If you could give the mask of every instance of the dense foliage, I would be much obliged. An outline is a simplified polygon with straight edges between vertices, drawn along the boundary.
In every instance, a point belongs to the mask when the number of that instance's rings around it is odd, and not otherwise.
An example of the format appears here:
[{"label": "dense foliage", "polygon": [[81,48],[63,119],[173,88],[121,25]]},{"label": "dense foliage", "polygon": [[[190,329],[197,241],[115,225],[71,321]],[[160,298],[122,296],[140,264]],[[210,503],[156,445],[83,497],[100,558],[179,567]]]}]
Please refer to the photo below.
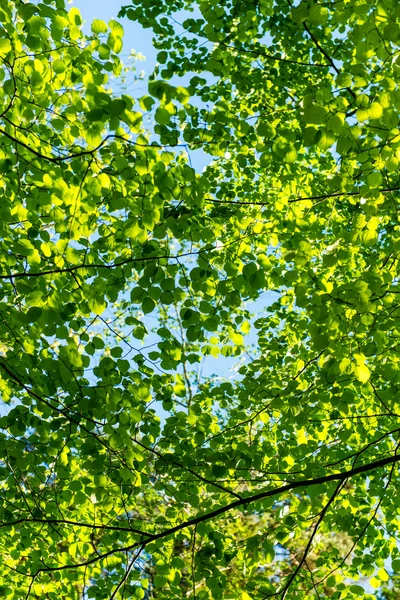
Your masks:
[{"label": "dense foliage", "polygon": [[[86,36],[78,9],[65,6],[63,0],[32,2],[0,0],[0,376],[2,415],[0,419],[0,592],[6,599],[100,599],[128,598],[212,600],[396,598],[400,563],[399,526],[400,364],[398,282],[400,239],[399,211],[400,9],[396,0],[291,1],[287,0],[133,0],[119,15],[152,29],[159,63],[143,96],[119,92],[123,28],[120,22],[95,20]],[[190,164],[199,149],[210,158],[202,174]]]}]

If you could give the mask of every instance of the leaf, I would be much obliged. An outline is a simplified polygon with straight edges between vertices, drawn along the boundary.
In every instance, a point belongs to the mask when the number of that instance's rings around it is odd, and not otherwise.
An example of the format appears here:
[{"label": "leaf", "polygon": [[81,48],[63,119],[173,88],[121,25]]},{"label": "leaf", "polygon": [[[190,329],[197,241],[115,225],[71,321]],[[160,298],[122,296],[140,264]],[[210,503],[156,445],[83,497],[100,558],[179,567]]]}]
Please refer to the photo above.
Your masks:
[{"label": "leaf", "polygon": [[100,121],[104,118],[105,119],[107,115],[106,111],[101,108],[97,108],[93,109],[87,113],[86,117],[89,122],[95,122]]},{"label": "leaf", "polygon": [[73,26],[80,27],[82,24],[82,18],[79,9],[75,7],[73,7],[68,11],[69,20],[72,25]]},{"label": "leaf", "polygon": [[385,38],[391,41],[396,42],[400,36],[400,27],[398,23],[392,22],[390,23],[389,23],[385,26],[383,31]]},{"label": "leaf", "polygon": [[66,68],[66,67],[65,63],[61,60],[60,59],[56,59],[52,64],[52,67],[55,73],[58,74],[65,72]]},{"label": "leaf", "polygon": [[124,30],[122,25],[117,21],[113,19],[112,19],[108,22],[108,26],[115,36],[123,37],[124,34]]},{"label": "leaf", "polygon": [[365,590],[362,586],[354,584],[350,586],[349,590],[355,594],[360,595],[362,595],[361,596],[365,594]]},{"label": "leaf", "polygon": [[125,100],[121,99],[114,99],[109,103],[108,107],[108,111],[111,115],[115,115],[119,116],[123,113],[127,106]]},{"label": "leaf", "polygon": [[372,172],[374,173],[370,173],[367,177],[367,182],[369,186],[369,187],[374,188],[378,187],[382,182],[383,180],[382,174],[379,172]]},{"label": "leaf", "polygon": [[314,104],[304,109],[304,116],[306,123],[313,124],[321,124],[325,123],[327,116],[327,111],[325,107]]},{"label": "leaf", "polygon": [[102,314],[106,308],[106,302],[105,302],[103,297],[99,296],[98,297],[94,297],[89,299],[88,302],[89,307],[92,312],[98,315]]},{"label": "leaf", "polygon": [[379,588],[381,584],[380,580],[379,579],[375,577],[371,577],[369,581],[370,586],[375,589]]},{"label": "leaf", "polygon": [[103,21],[99,19],[94,19],[91,24],[91,29],[93,33],[97,34],[102,33],[106,33],[108,30],[107,24]]},{"label": "leaf", "polygon": [[329,9],[323,6],[315,5],[310,8],[307,20],[314,25],[324,25],[329,17]]},{"label": "leaf", "polygon": [[368,110],[368,114],[370,118],[375,119],[379,119],[382,117],[383,113],[383,107],[377,102],[373,102],[369,108]]},{"label": "leaf", "polygon": [[110,48],[108,44],[104,43],[101,43],[98,49],[99,55],[99,57],[103,60],[107,60],[110,56]]},{"label": "leaf", "polygon": [[297,7],[293,8],[292,9],[291,14],[292,12],[292,19],[297,23],[301,23],[307,19],[309,14],[309,10],[308,6],[306,2],[301,2]]},{"label": "leaf", "polygon": [[64,447],[64,448],[60,454],[58,459],[60,464],[60,465],[64,467],[68,465],[69,460],[68,459],[68,455],[69,449],[66,447]]},{"label": "leaf", "polygon": [[378,571],[377,575],[381,581],[387,581],[389,580],[389,576],[387,572],[384,568],[382,568]]},{"label": "leaf", "polygon": [[151,313],[154,309],[156,305],[154,300],[148,296],[144,298],[144,299],[142,302],[142,309],[145,314]]},{"label": "leaf", "polygon": [[0,38],[0,56],[4,56],[11,52],[12,48],[10,40],[6,38]]},{"label": "leaf", "polygon": [[13,248],[15,253],[20,254],[24,256],[31,256],[34,252],[34,247],[30,241],[28,239],[20,238],[14,242],[14,246]]},{"label": "leaf", "polygon": [[357,380],[363,383],[365,383],[369,380],[370,376],[370,371],[366,365],[359,365],[354,368],[354,373]]},{"label": "leaf", "polygon": [[318,147],[322,150],[327,150],[332,147],[335,142],[335,136],[333,131],[331,130],[322,130],[321,134],[317,143],[318,143]]},{"label": "leaf", "polygon": [[121,52],[123,45],[121,38],[113,33],[112,33],[108,36],[107,41],[107,45],[113,52],[117,53]]}]

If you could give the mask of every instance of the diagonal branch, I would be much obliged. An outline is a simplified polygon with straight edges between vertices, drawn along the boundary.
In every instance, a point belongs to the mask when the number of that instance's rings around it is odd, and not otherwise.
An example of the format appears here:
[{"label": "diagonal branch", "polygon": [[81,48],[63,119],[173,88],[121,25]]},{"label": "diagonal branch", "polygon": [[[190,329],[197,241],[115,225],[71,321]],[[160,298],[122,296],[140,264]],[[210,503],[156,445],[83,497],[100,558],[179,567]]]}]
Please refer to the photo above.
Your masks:
[{"label": "diagonal branch", "polygon": [[116,587],[112,594],[109,600],[113,600],[116,596],[118,592],[127,579],[132,568],[139,557],[144,548],[143,544],[132,558],[128,566],[127,567],[123,577]]},{"label": "diagonal branch", "polygon": [[315,525],[312,533],[309,539],[301,559],[282,590],[275,595],[278,595],[282,594],[282,600],[286,597],[290,587],[306,560],[310,549],[318,529],[322,522],[328,510],[340,492],[340,491],[346,480],[339,482],[332,495],[327,503],[321,512],[318,520]]},{"label": "diagonal branch", "polygon": [[80,563],[38,569],[34,575],[35,577],[40,573],[60,571],[84,567],[95,563],[117,553],[121,553],[133,550],[133,549],[143,547],[152,542],[166,538],[178,532],[199,524],[219,517],[224,514],[236,509],[247,506],[253,503],[269,498],[278,496],[296,489],[306,488],[334,481],[342,483],[349,478],[376,470],[387,465],[394,465],[400,461],[400,455],[395,455],[369,463],[363,465],[343,472],[335,473],[311,479],[294,481],[277,488],[265,490],[258,493],[240,499],[211,511],[192,518],[158,533],[150,535],[143,533],[143,535],[147,535],[147,539],[136,542],[128,546],[120,548],[115,548]]},{"label": "diagonal branch", "polygon": [[[326,51],[312,32],[305,21],[303,21],[303,27],[310,37],[312,41],[321,54],[323,55],[335,72],[339,75],[341,72],[335,64],[333,60]],[[356,93],[350,88],[346,86],[346,90],[351,94],[353,98],[356,98]],[[292,7],[292,3],[291,0],[288,1],[289,6]]]}]

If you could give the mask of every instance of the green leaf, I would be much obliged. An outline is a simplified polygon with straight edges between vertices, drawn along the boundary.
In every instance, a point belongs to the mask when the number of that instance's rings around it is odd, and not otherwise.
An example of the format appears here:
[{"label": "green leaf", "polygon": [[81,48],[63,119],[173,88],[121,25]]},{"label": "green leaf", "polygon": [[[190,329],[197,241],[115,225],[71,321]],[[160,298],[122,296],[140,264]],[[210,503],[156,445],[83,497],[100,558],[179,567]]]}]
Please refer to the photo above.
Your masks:
[{"label": "green leaf", "polygon": [[322,150],[327,150],[332,147],[335,142],[335,136],[333,131],[328,129],[326,130],[322,130],[321,134],[317,143],[318,143],[318,147]]},{"label": "green leaf", "polygon": [[329,17],[329,11],[327,7],[316,5],[311,6],[309,11],[307,20],[314,25],[324,25]]},{"label": "green leaf", "polygon": [[87,113],[86,117],[89,122],[97,122],[103,120],[107,115],[106,111],[101,108],[97,108],[93,109]]},{"label": "green leaf", "polygon": [[58,74],[62,73],[66,70],[66,66],[62,60],[58,59],[56,59],[52,64],[53,69],[56,74]]},{"label": "green leaf", "polygon": [[313,124],[324,124],[327,118],[327,113],[326,109],[322,106],[316,105],[314,104],[304,109],[304,118],[306,123]]},{"label": "green leaf", "polygon": [[126,102],[122,99],[115,99],[110,102],[108,106],[108,110],[111,115],[115,115],[118,116],[122,114],[126,108],[127,107]]},{"label": "green leaf", "polygon": [[6,38],[0,38],[0,55],[3,56],[7,55],[10,51],[11,53],[12,48],[10,40]]},{"label": "green leaf", "polygon": [[113,33],[112,33],[108,36],[107,40],[107,44],[110,49],[114,52],[117,53],[121,52],[123,45],[121,38]]},{"label": "green leaf", "polygon": [[20,238],[14,242],[13,249],[16,254],[18,254],[28,257],[26,256],[31,256],[34,252],[34,247],[30,241],[28,239]]},{"label": "green leaf", "polygon": [[362,586],[354,584],[349,587],[350,591],[353,592],[353,593],[361,596],[365,594],[365,590]]},{"label": "green leaf", "polygon": [[142,303],[142,309],[145,314],[151,313],[155,308],[156,305],[154,300],[151,298],[147,296],[148,297],[145,297]]},{"label": "green leaf", "polygon": [[108,26],[115,36],[123,37],[124,34],[124,30],[122,25],[117,21],[113,19],[112,19],[108,22]]},{"label": "green leaf", "polygon": [[369,108],[368,111],[369,117],[373,119],[379,119],[382,117],[383,113],[383,107],[377,102],[373,102]]},{"label": "green leaf", "polygon": [[369,187],[374,188],[378,187],[381,184],[383,180],[382,174],[379,172],[371,172],[367,177],[367,182],[369,186]]},{"label": "green leaf", "polygon": [[355,367],[354,372],[355,376],[357,380],[363,383],[366,383],[370,378],[370,372],[369,368],[365,365],[359,365]]},{"label": "green leaf", "polygon": [[97,34],[102,33],[106,33],[108,30],[107,24],[103,21],[99,19],[94,19],[91,24],[91,29],[93,33]]},{"label": "green leaf", "polygon": [[91,311],[94,313],[99,315],[103,313],[106,308],[106,302],[105,302],[103,297],[99,296],[98,297],[94,297],[88,300],[88,305]]}]

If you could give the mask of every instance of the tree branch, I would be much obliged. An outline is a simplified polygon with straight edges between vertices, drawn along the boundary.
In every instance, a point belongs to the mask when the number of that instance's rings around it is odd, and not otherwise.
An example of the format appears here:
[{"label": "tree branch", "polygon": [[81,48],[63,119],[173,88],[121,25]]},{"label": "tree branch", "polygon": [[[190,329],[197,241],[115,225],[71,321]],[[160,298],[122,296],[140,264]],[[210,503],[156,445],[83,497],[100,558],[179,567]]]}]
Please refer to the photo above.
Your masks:
[{"label": "tree branch", "polygon": [[106,558],[117,553],[130,551],[136,548],[143,547],[152,542],[165,538],[185,529],[216,518],[231,511],[271,497],[279,496],[285,493],[298,489],[319,485],[333,481],[342,482],[352,477],[378,469],[390,464],[394,466],[400,459],[400,455],[393,455],[393,456],[378,460],[340,473],[336,473],[311,479],[302,480],[289,483],[277,488],[265,490],[258,493],[242,498],[231,503],[204,514],[194,517],[175,526],[155,534],[142,533],[148,538],[121,548],[115,548],[80,563],[38,569],[34,575],[35,577],[40,573],[60,571],[84,567]]}]

